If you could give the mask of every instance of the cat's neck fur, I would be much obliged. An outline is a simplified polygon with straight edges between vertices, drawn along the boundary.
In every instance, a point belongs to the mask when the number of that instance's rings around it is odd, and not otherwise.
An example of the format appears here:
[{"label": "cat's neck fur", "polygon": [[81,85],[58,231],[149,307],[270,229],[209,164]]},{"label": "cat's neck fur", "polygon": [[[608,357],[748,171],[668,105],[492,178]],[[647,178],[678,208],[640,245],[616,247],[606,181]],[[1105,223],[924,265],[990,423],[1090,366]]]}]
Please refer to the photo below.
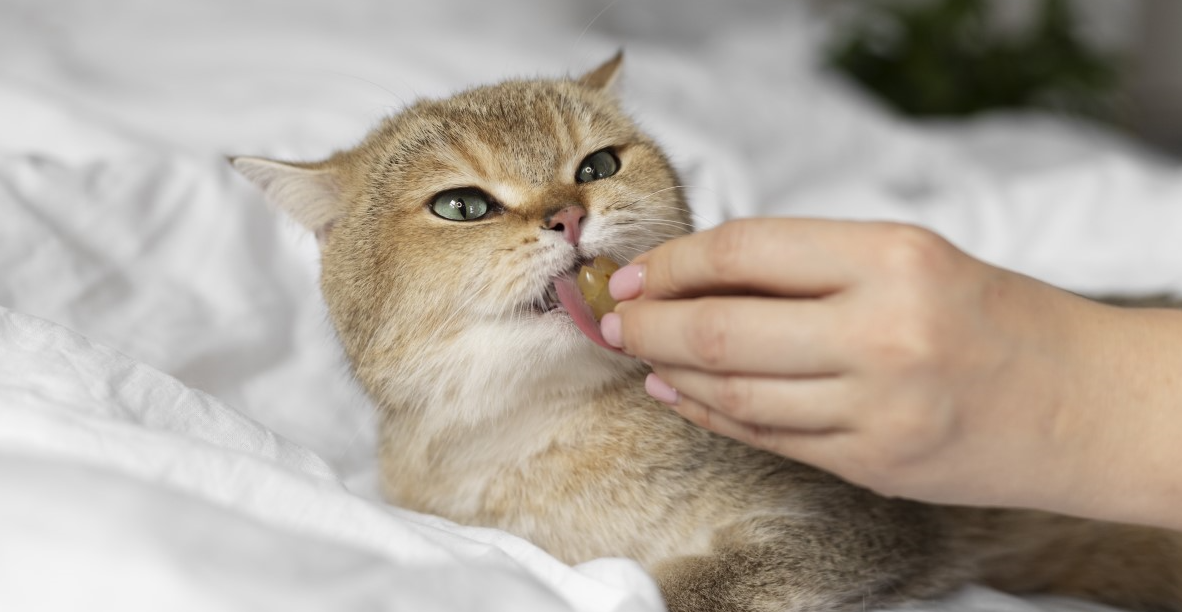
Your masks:
[{"label": "cat's neck fur", "polygon": [[423,345],[403,347],[401,362],[387,365],[388,370],[365,381],[384,409],[400,422],[416,425],[423,434],[448,429],[482,428],[515,412],[536,412],[585,404],[609,387],[634,378],[643,368],[638,362],[587,343],[561,342],[529,342],[515,328],[517,323],[508,320],[488,322],[462,330],[450,337],[427,341]]},{"label": "cat's neck fur", "polygon": [[[416,505],[436,508],[441,504],[473,504],[477,490],[466,495],[442,489],[437,500],[410,500],[408,491],[397,491],[399,482],[416,483],[414,496],[427,491],[420,483],[452,478],[451,487],[477,489],[491,466],[515,464],[545,449],[559,433],[580,422],[601,398],[622,387],[640,385],[644,368],[637,362],[584,342],[541,342],[527,345],[509,320],[471,327],[438,343],[427,343],[404,352],[406,359],[370,383],[372,396],[378,400],[383,416],[383,463],[394,468],[387,471],[388,494]],[[464,373],[456,376],[439,375],[448,372]]]}]

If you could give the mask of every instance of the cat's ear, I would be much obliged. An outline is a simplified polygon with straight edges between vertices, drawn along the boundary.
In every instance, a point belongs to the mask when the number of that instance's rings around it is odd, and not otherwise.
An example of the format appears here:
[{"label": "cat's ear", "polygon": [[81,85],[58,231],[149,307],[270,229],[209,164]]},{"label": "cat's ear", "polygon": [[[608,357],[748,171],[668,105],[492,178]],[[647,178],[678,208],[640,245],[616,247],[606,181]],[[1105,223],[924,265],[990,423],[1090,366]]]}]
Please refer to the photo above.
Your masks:
[{"label": "cat's ear", "polygon": [[619,75],[623,59],[623,51],[619,50],[613,57],[596,68],[585,74],[577,80],[579,83],[596,89],[607,90],[612,89]]},{"label": "cat's ear", "polygon": [[303,164],[283,162],[254,157],[233,157],[228,159],[233,167],[262,190],[265,198],[271,205],[283,211],[298,223],[314,233],[319,243],[323,246],[334,223],[344,213],[340,195],[339,179],[332,170],[316,164]]}]

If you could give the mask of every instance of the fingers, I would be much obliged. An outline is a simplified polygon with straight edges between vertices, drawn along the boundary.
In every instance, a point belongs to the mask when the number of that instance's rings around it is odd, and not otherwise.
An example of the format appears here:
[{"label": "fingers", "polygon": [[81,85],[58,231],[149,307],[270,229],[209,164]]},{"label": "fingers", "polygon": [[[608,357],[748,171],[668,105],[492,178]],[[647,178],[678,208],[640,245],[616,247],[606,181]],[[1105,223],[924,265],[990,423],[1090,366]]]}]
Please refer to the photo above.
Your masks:
[{"label": "fingers", "polygon": [[673,407],[676,412],[689,421],[700,427],[756,447],[771,450],[768,446],[774,446],[776,437],[783,433],[772,428],[756,426],[733,419],[704,405],[688,397],[682,397]]},{"label": "fingers", "polygon": [[[692,369],[673,367],[660,364],[654,369],[656,380],[646,381],[646,388],[655,398],[670,404],[677,404],[685,398],[737,422],[760,427],[807,432],[833,431],[850,427],[853,423],[846,402],[842,401],[843,386],[848,382],[839,377],[792,379],[738,375],[716,375]],[[670,387],[675,391],[672,395],[666,390]],[[666,383],[663,389],[656,383]]]},{"label": "fingers", "polygon": [[836,467],[844,466],[843,455],[851,434],[843,430],[827,431],[799,431],[791,429],[755,425],[734,419],[690,398],[682,398],[673,408],[679,415],[698,426],[746,444],[824,469],[832,470]]},{"label": "fingers", "polygon": [[[654,299],[682,298],[730,291],[782,296],[819,296],[836,292],[854,281],[860,267],[856,264],[869,254],[862,252],[869,249],[870,228],[882,225],[810,219],[763,218],[733,221],[712,229],[672,240],[637,258],[633,263],[644,265],[643,297]],[[636,297],[623,292],[616,299]],[[866,234],[866,240],[859,239],[859,234]],[[630,283],[628,289],[635,290],[636,286]]]},{"label": "fingers", "polygon": [[633,355],[650,361],[719,372],[742,372],[754,375],[777,375],[787,377],[829,375],[842,371],[847,366],[840,349],[845,331],[836,324],[841,308],[815,300],[782,299],[755,297],[711,297],[688,300],[657,301],[643,300],[621,303],[616,312],[605,317],[602,326],[607,341]]}]

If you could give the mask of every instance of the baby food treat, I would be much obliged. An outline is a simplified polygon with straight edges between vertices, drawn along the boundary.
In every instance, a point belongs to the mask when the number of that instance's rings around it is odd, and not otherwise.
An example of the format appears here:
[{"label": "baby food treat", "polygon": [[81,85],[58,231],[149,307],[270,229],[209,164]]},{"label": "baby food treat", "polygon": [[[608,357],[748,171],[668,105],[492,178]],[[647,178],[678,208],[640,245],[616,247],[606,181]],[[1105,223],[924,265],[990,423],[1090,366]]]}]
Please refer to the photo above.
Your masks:
[{"label": "baby food treat", "polygon": [[606,257],[598,256],[593,260],[589,266],[584,266],[580,269],[576,279],[578,287],[584,299],[591,308],[596,321],[602,320],[603,315],[614,310],[617,303],[611,296],[608,289],[608,282],[612,274],[620,268],[619,264]]}]

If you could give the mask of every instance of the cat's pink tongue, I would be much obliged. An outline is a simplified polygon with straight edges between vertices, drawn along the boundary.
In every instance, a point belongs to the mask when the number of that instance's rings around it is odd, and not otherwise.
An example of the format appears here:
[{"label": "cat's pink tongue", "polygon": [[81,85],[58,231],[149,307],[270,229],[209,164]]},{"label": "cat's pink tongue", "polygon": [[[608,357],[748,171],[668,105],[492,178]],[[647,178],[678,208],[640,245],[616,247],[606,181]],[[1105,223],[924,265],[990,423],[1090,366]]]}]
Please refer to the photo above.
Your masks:
[{"label": "cat's pink tongue", "polygon": [[604,340],[598,323],[595,319],[590,307],[586,302],[576,285],[574,279],[569,277],[559,277],[554,279],[554,284],[559,301],[569,314],[579,330],[595,343],[609,350],[620,352],[617,348],[610,345]]}]

